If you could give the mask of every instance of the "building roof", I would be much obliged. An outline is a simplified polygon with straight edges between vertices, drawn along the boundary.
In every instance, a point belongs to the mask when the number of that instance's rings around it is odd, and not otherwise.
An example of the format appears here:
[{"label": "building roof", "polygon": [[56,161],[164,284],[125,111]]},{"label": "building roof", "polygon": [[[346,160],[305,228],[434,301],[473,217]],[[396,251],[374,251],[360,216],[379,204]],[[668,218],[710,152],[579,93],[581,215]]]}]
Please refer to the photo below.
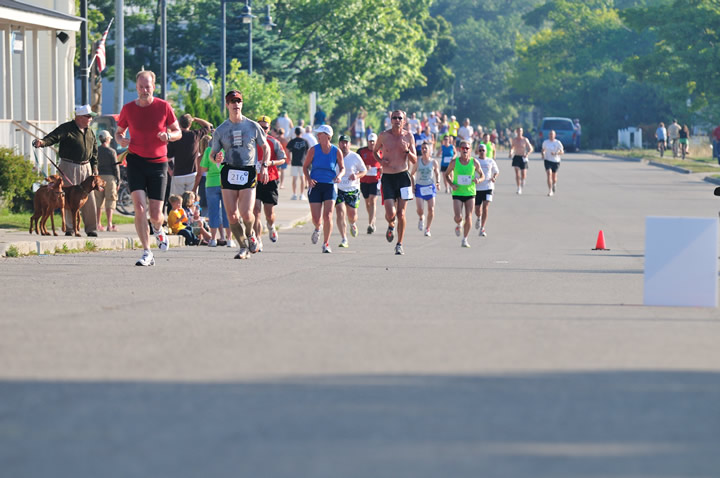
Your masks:
[{"label": "building roof", "polygon": [[36,28],[74,31],[78,31],[84,18],[35,5],[17,0],[0,0],[0,23],[10,23],[14,25],[23,25]]}]

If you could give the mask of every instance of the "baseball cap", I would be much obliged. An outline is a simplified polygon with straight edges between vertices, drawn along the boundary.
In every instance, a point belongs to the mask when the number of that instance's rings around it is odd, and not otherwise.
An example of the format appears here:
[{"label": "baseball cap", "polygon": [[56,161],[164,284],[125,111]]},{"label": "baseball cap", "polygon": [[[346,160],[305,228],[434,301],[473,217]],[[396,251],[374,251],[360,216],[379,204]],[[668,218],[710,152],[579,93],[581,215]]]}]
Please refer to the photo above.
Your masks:
[{"label": "baseball cap", "polygon": [[367,138],[368,141],[377,141],[377,134],[373,133],[371,133]]},{"label": "baseball cap", "polygon": [[349,142],[350,140],[349,136],[342,134],[344,135],[340,135],[339,140],[340,141],[342,141]]},{"label": "baseball cap", "polygon": [[264,122],[271,123],[271,119],[266,115],[262,115],[257,118],[257,122]]},{"label": "baseball cap", "polygon": [[110,132],[106,130],[101,130],[98,135],[98,138],[102,141],[103,141],[107,138],[110,138],[111,136]]},{"label": "baseball cap", "polygon": [[332,138],[333,134],[333,128],[328,125],[320,125],[316,127],[315,132],[316,134],[320,133],[324,133],[328,135],[328,136]]},{"label": "baseball cap", "polygon": [[97,113],[93,112],[89,104],[84,104],[86,105],[79,106],[75,108],[75,115],[78,116],[86,116],[88,115],[93,117],[97,116]]},{"label": "baseball cap", "polygon": [[243,99],[242,93],[240,91],[236,90],[232,90],[226,94],[225,99],[226,103],[233,99]]}]

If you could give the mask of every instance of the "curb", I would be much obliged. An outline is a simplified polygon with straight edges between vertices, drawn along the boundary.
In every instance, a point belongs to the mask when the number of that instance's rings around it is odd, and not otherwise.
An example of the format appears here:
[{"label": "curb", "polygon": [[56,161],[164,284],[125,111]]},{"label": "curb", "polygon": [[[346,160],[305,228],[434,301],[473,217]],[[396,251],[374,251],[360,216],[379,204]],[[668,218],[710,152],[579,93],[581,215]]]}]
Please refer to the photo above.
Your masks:
[{"label": "curb", "polygon": [[[62,253],[66,250],[71,251],[88,251],[135,249],[135,243],[140,241],[138,237],[131,237],[92,238],[84,237],[80,238],[72,237],[39,241],[19,241],[0,244],[0,257],[6,256],[9,248],[14,248],[18,254],[23,256],[32,254],[43,255],[49,255],[58,253]],[[180,236],[174,236],[168,235],[170,247],[185,247],[184,238]],[[90,250],[86,247],[87,243],[94,243],[94,249]]]},{"label": "curb", "polygon": [[643,158],[639,158],[620,156],[609,155],[604,153],[603,154],[591,153],[603,157],[619,160],[627,161],[632,162],[643,162],[647,163],[649,161]]},{"label": "curb", "polygon": [[720,185],[720,178],[713,178],[709,176],[705,176],[704,181],[717,185]]},{"label": "curb", "polygon": [[647,163],[650,165],[673,171],[684,174],[690,174],[691,172],[692,171],[676,166],[667,165],[665,164],[656,162],[651,160]]}]

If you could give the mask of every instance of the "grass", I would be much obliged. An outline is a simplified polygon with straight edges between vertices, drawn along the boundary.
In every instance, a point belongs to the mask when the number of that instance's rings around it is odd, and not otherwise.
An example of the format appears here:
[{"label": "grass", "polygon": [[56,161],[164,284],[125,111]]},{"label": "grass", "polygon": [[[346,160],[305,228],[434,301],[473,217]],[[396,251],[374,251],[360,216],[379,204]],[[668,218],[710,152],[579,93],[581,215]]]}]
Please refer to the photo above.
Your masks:
[{"label": "grass", "polygon": [[672,157],[672,152],[666,152],[665,156],[661,158],[656,150],[646,149],[641,150],[635,149],[630,150],[599,150],[593,151],[599,154],[605,154],[613,156],[637,158],[651,161],[667,165],[681,167],[695,173],[717,172],[719,168],[716,159],[709,156],[688,157],[684,160]]},{"label": "grass", "polygon": [[5,252],[6,257],[18,257],[19,255],[19,250],[14,246],[10,246]]},{"label": "grass", "polygon": [[[0,229],[28,229],[30,224],[31,212],[23,213],[13,213],[7,210],[0,210]],[[113,214],[113,220],[115,224],[134,224],[134,216],[125,216],[118,214]],[[55,215],[55,220],[56,228],[59,228],[61,224],[61,217],[57,212]],[[103,224],[108,224],[104,210],[101,216],[101,220]],[[50,220],[48,220],[48,229],[50,226]]]}]

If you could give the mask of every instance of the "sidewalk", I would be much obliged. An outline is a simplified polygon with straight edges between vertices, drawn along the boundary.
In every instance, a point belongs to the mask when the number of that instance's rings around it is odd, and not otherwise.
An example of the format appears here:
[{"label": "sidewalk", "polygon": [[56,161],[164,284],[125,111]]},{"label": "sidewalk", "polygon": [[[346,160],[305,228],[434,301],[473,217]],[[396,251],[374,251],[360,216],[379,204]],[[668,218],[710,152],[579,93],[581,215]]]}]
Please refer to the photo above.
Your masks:
[{"label": "sidewalk", "polygon": [[[21,230],[15,229],[0,229],[0,257],[5,256],[8,249],[12,246],[20,255],[35,254],[53,254],[57,251],[88,251],[93,249],[106,250],[133,249],[139,241],[136,233],[134,224],[126,224],[118,225],[118,232],[98,232],[98,237],[94,238],[85,236],[81,231],[81,237],[65,236],[61,230],[61,226],[56,220],[56,230],[59,236],[39,236],[34,233],[30,235],[27,228]],[[310,221],[310,209],[307,201],[291,200],[292,190],[292,180],[289,167],[286,171],[285,188],[280,190],[279,203],[276,209],[276,226],[280,230],[293,228],[300,223]],[[184,237],[169,234],[170,247],[184,247]],[[46,226],[50,231],[50,221]],[[150,240],[153,245],[155,240]]]}]

